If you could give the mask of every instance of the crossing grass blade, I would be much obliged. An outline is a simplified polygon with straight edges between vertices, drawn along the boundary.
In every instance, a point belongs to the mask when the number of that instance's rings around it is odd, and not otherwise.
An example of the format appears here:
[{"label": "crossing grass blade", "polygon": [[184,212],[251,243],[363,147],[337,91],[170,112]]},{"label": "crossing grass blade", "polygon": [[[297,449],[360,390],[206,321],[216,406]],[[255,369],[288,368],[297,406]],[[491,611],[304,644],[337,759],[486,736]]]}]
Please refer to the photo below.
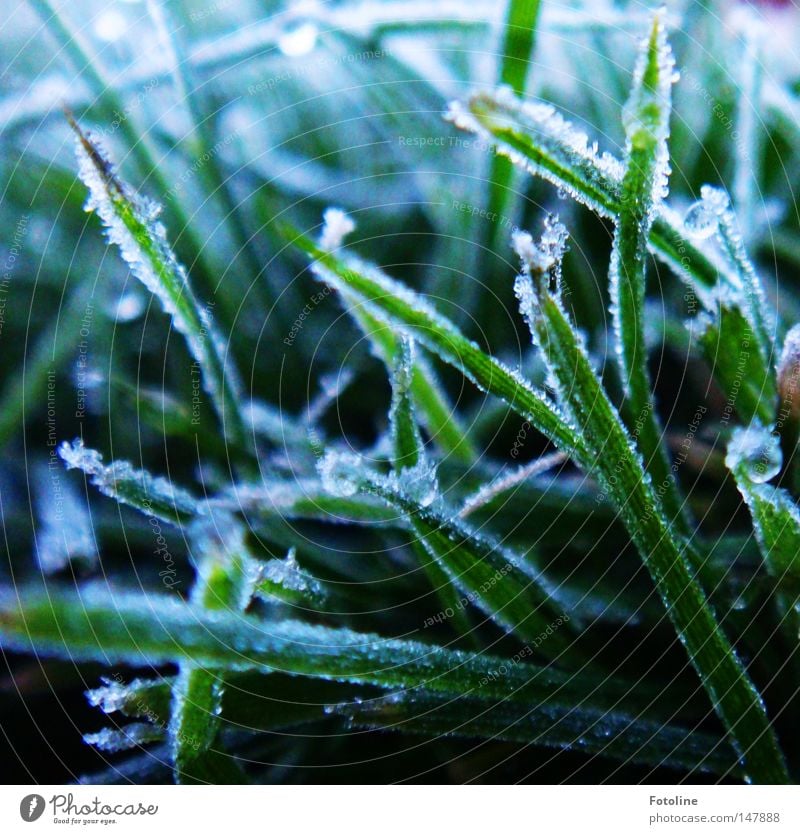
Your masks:
[{"label": "crossing grass blade", "polygon": [[283,673],[394,689],[421,690],[533,704],[557,699],[579,703],[586,699],[599,708],[613,708],[627,703],[626,709],[640,711],[656,700],[652,692],[631,689],[629,682],[586,673],[578,675],[543,666],[482,654],[453,650],[419,642],[309,624],[290,619],[271,621],[229,610],[212,611],[169,597],[129,592],[112,593],[96,586],[79,591],[28,586],[0,592],[0,645],[6,649],[33,651],[43,657],[63,657],[75,660],[124,663],[133,667],[148,668],[170,663],[189,663],[226,672]]},{"label": "crossing grass blade", "polygon": [[[551,105],[539,102],[522,103],[505,87],[491,93],[480,93],[471,97],[466,104],[453,101],[447,116],[457,127],[474,133],[494,145],[514,163],[553,184],[603,217],[613,219],[621,213],[624,168],[620,160],[606,152],[600,153],[586,135],[577,129]],[[653,221],[648,238],[650,250],[694,290],[701,302],[717,283],[720,274],[732,274],[732,270],[707,246],[701,246],[689,236],[676,213],[664,205]]]}]

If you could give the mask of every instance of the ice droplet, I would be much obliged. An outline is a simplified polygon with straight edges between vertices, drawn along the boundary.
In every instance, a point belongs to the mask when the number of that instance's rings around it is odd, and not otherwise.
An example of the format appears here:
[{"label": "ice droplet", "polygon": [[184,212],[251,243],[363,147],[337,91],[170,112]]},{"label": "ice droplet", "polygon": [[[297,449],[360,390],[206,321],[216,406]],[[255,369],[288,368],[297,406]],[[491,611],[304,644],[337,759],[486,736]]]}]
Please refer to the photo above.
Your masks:
[{"label": "ice droplet", "polygon": [[360,456],[351,453],[330,451],[318,462],[318,470],[324,489],[332,495],[340,497],[350,497],[356,493],[363,478],[363,465]]},{"label": "ice droplet", "polygon": [[778,436],[758,424],[745,429],[737,429],[729,443],[726,458],[726,465],[733,471],[743,466],[750,481],[756,483],[766,483],[778,474],[782,466],[782,455]]}]

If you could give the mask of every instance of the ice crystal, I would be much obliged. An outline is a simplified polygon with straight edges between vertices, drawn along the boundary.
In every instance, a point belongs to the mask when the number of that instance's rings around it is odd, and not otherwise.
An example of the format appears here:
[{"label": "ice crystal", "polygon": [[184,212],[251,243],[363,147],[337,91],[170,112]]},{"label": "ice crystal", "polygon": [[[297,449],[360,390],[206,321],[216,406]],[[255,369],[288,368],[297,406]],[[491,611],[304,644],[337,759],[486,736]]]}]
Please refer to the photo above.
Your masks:
[{"label": "ice crystal", "polygon": [[327,452],[318,464],[318,470],[324,489],[332,495],[340,497],[348,497],[356,494],[364,480],[365,467],[362,458],[358,455],[348,452],[331,451]]}]

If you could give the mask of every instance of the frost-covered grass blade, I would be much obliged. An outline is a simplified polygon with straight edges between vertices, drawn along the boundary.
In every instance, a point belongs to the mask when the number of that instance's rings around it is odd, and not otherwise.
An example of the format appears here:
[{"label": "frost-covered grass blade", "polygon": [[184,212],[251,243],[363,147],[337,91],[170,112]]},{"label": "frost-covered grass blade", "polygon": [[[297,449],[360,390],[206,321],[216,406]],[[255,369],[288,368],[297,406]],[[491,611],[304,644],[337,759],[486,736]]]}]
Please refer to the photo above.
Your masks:
[{"label": "frost-covered grass blade", "polygon": [[532,422],[542,433],[579,462],[583,459],[583,445],[579,436],[559,413],[557,408],[522,378],[482,351],[475,343],[464,336],[453,323],[437,312],[420,296],[358,259],[333,254],[321,248],[306,236],[296,232],[287,232],[294,244],[309,255],[315,272],[321,279],[348,294],[357,296],[376,316],[410,335],[463,373],[478,386],[507,402],[512,408]]}]

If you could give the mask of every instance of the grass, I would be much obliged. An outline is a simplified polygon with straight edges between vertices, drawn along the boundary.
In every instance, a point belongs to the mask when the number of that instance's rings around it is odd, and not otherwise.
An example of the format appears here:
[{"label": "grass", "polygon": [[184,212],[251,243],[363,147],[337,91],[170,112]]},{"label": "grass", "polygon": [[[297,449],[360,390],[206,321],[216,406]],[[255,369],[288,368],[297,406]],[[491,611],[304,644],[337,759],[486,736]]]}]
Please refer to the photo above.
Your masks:
[{"label": "grass", "polygon": [[[5,189],[0,208],[10,230],[1,334],[9,348],[0,436],[8,451],[1,493],[8,554],[0,587],[0,643],[8,663],[9,745],[21,751],[37,726],[55,738],[59,762],[19,764],[40,781],[231,783],[290,781],[797,781],[800,765],[795,733],[800,582],[798,299],[792,285],[791,181],[798,125],[792,78],[781,77],[758,45],[757,8],[734,20],[710,4],[686,17],[636,3],[625,9],[529,2],[424,8],[399,0],[265,13],[242,6],[253,26],[225,35],[231,9],[132,5],[113,21],[101,10],[83,27],[64,5],[35,0],[28,26],[58,50],[5,70],[23,77],[27,95],[2,101]],[[39,103],[60,79],[68,117]]]}]

